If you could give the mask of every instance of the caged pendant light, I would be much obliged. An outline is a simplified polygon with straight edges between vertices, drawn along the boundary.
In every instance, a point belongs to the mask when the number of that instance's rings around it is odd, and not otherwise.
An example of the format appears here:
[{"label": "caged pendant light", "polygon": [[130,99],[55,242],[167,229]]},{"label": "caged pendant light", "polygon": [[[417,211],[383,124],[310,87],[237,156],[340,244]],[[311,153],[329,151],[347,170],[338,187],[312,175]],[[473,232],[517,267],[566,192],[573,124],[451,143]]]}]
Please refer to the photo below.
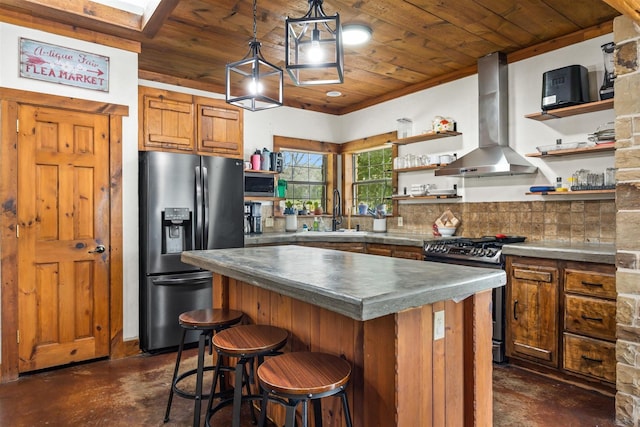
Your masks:
[{"label": "caged pendant light", "polygon": [[310,6],[308,11],[302,18],[287,18],[286,23],[285,46],[285,68],[295,83],[298,86],[344,83],[342,29],[338,12],[333,16],[327,16],[322,7],[323,0],[308,0]]},{"label": "caged pendant light", "polygon": [[257,11],[256,0],[253,0],[253,38],[249,43],[250,51],[243,59],[226,65],[226,102],[253,111],[257,111],[282,106],[283,100],[283,70],[265,60],[260,51],[261,44],[257,39]]}]

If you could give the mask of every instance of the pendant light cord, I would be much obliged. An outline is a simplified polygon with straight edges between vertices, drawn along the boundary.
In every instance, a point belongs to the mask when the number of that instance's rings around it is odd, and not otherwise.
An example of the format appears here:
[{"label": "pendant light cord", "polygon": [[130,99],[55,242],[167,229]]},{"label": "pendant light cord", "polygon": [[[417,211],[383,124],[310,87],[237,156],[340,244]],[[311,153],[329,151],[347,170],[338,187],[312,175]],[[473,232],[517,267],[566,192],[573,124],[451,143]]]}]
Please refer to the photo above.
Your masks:
[{"label": "pendant light cord", "polygon": [[253,40],[257,42],[257,0],[253,0]]}]

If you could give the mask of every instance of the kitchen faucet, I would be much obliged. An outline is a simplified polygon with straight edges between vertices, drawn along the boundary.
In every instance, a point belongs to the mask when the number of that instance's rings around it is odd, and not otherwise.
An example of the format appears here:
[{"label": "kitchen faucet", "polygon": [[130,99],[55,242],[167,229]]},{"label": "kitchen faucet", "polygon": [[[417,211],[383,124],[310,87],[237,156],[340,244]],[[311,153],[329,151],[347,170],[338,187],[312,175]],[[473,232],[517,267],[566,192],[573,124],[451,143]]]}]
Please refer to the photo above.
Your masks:
[{"label": "kitchen faucet", "polygon": [[341,202],[339,190],[336,188],[334,188],[333,193],[333,204],[332,227],[332,231],[337,231],[337,226],[342,223],[342,217],[340,213],[341,211]]}]

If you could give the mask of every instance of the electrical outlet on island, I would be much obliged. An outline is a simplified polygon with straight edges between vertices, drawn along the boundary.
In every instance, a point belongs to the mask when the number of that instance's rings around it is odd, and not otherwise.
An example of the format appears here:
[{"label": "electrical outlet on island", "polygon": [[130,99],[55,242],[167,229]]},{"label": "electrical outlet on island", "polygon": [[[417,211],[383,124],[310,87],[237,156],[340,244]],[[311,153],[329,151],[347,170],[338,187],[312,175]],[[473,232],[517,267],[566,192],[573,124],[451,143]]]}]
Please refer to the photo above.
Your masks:
[{"label": "electrical outlet on island", "polygon": [[433,337],[434,341],[445,338],[445,310],[441,310],[434,312],[433,327]]}]

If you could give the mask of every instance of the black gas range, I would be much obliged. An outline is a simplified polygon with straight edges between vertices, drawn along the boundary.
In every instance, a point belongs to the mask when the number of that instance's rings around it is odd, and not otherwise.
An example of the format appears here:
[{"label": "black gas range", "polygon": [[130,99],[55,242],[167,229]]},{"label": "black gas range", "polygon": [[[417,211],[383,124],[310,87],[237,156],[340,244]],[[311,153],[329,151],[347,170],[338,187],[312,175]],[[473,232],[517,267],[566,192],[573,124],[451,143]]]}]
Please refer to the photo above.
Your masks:
[{"label": "black gas range", "polygon": [[[504,269],[504,258],[502,254],[502,248],[504,244],[524,242],[526,238],[521,236],[496,235],[477,238],[455,238],[432,241],[425,241],[423,245],[423,253],[425,261],[490,268],[499,268]],[[492,343],[493,361],[500,363],[505,361],[505,324],[505,287],[493,288],[492,295],[492,316],[493,320]]]},{"label": "black gas range", "polygon": [[479,266],[491,268],[503,268],[502,245],[512,243],[524,242],[526,238],[521,236],[514,236],[498,235],[496,236],[488,236],[477,238],[454,238],[435,241],[425,241],[423,245],[423,250],[424,260],[463,265]]}]

